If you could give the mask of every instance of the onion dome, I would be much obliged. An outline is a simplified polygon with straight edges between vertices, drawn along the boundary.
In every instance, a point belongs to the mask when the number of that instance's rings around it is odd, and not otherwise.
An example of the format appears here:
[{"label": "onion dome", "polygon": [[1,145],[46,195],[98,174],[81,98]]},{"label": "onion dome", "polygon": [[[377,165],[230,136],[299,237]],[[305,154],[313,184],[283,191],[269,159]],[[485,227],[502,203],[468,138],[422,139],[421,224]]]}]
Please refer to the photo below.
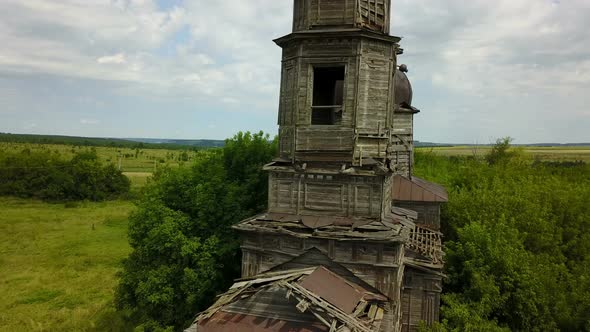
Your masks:
[{"label": "onion dome", "polygon": [[412,86],[406,74],[405,74],[408,70],[406,65],[402,64],[396,71],[394,76],[395,92],[395,103],[400,106],[405,107],[411,106],[413,94]]}]

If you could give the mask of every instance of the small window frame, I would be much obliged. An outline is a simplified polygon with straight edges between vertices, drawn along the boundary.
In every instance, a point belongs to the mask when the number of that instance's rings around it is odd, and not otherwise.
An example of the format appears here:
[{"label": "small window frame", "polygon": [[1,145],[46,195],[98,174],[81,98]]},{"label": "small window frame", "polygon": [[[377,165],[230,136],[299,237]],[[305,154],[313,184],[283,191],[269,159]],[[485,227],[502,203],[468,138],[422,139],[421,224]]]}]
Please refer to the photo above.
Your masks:
[{"label": "small window frame", "polygon": [[[310,65],[310,73],[312,82],[310,92],[310,104],[309,123],[313,126],[328,127],[341,126],[343,121],[343,116],[345,112],[347,81],[347,75],[348,67],[346,63],[336,62],[331,62],[329,63],[316,63]],[[316,97],[316,69],[342,69],[342,74],[341,101],[341,105],[316,105],[315,95]],[[331,119],[332,119],[331,123],[314,123],[314,112],[321,109],[332,109]],[[333,98],[338,94],[335,92]]]}]

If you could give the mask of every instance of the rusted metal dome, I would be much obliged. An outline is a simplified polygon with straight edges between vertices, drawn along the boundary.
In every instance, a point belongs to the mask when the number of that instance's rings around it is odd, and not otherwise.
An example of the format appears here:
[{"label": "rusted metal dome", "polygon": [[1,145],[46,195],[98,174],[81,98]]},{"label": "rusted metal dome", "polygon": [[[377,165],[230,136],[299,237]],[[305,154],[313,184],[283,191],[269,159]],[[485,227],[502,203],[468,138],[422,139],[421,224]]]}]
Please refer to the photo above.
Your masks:
[{"label": "rusted metal dome", "polygon": [[413,94],[412,86],[405,72],[407,72],[407,66],[403,65],[400,65],[400,68],[397,69],[394,76],[395,90],[395,103],[398,105],[406,104],[409,106],[411,106]]}]

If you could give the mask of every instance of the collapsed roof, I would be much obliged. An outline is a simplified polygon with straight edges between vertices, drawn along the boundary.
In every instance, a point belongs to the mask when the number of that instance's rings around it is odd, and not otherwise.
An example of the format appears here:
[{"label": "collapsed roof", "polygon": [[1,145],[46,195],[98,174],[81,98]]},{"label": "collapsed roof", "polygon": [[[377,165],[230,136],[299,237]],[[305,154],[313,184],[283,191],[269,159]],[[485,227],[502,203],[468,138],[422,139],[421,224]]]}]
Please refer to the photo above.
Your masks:
[{"label": "collapsed roof", "polygon": [[355,218],[323,216],[296,215],[283,213],[266,213],[243,221],[232,228],[243,231],[248,231],[287,234],[299,238],[306,238],[315,237],[340,240],[341,241],[351,240],[360,241],[366,240],[392,242],[402,242],[406,241],[409,229],[413,228],[416,216],[414,211],[397,208],[393,208],[391,215],[381,220],[374,218]]},{"label": "collapsed roof", "polygon": [[266,331],[306,331],[310,332],[323,331],[374,331],[379,329],[384,312],[384,306],[388,298],[374,289],[356,284],[323,266],[265,273],[255,277],[236,282],[229,291],[219,297],[215,304],[199,315],[191,326],[184,332]]}]

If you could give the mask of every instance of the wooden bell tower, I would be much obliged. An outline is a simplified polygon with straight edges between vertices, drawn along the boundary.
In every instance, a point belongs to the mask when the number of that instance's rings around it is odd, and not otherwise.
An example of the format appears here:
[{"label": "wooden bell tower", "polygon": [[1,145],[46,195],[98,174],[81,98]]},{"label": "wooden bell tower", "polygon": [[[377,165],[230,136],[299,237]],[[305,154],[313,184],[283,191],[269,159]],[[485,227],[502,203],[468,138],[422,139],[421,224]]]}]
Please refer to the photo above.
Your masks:
[{"label": "wooden bell tower", "polygon": [[[389,211],[392,174],[409,174],[409,168],[400,162],[398,151],[403,148],[408,151],[412,148],[401,144],[394,129],[396,108],[395,95],[395,75],[397,71],[397,55],[401,53],[398,43],[400,38],[389,35],[390,0],[295,0],[293,32],[274,41],[283,49],[279,115],[280,158],[266,169],[270,171],[270,189],[269,205],[271,211],[300,214],[334,215],[352,217],[386,218]],[[294,179],[291,172],[302,170],[304,179]]]},{"label": "wooden bell tower", "polygon": [[280,138],[280,157],[296,161],[319,161],[342,162],[354,166],[362,166],[364,161],[372,159],[386,164],[391,155],[391,141],[394,107],[394,75],[396,71],[396,55],[401,52],[398,43],[400,38],[388,35],[390,0],[295,0],[293,33],[274,41],[283,49],[282,64],[282,75],[279,114]]},{"label": "wooden bell tower", "polygon": [[[279,113],[280,156],[264,167],[269,174],[268,211],[243,221],[234,226],[242,238],[242,277],[256,284],[272,281],[275,288],[254,291],[266,294],[254,302],[231,293],[248,283],[238,283],[208,311],[196,318],[193,331],[220,331],[237,316],[208,319],[218,311],[255,318],[250,324],[267,324],[265,319],[301,324],[301,317],[294,320],[290,311],[276,305],[286,297],[279,289],[288,286],[281,278],[292,280],[293,274],[303,268],[325,267],[336,276],[379,295],[383,302],[366,312],[361,308],[348,313],[317,304],[330,298],[307,293],[308,299],[300,299],[297,310],[329,331],[416,331],[421,320],[431,323],[437,320],[442,268],[441,235],[439,231],[439,204],[447,198],[445,190],[412,177],[413,115],[419,111],[411,106],[412,91],[403,66],[398,69],[397,56],[402,53],[398,37],[389,35],[391,0],[294,0],[293,32],[274,41],[283,49]],[[266,303],[260,301],[274,296],[276,300]],[[407,207],[421,209],[417,213]],[[332,299],[332,306],[341,303]]]}]

